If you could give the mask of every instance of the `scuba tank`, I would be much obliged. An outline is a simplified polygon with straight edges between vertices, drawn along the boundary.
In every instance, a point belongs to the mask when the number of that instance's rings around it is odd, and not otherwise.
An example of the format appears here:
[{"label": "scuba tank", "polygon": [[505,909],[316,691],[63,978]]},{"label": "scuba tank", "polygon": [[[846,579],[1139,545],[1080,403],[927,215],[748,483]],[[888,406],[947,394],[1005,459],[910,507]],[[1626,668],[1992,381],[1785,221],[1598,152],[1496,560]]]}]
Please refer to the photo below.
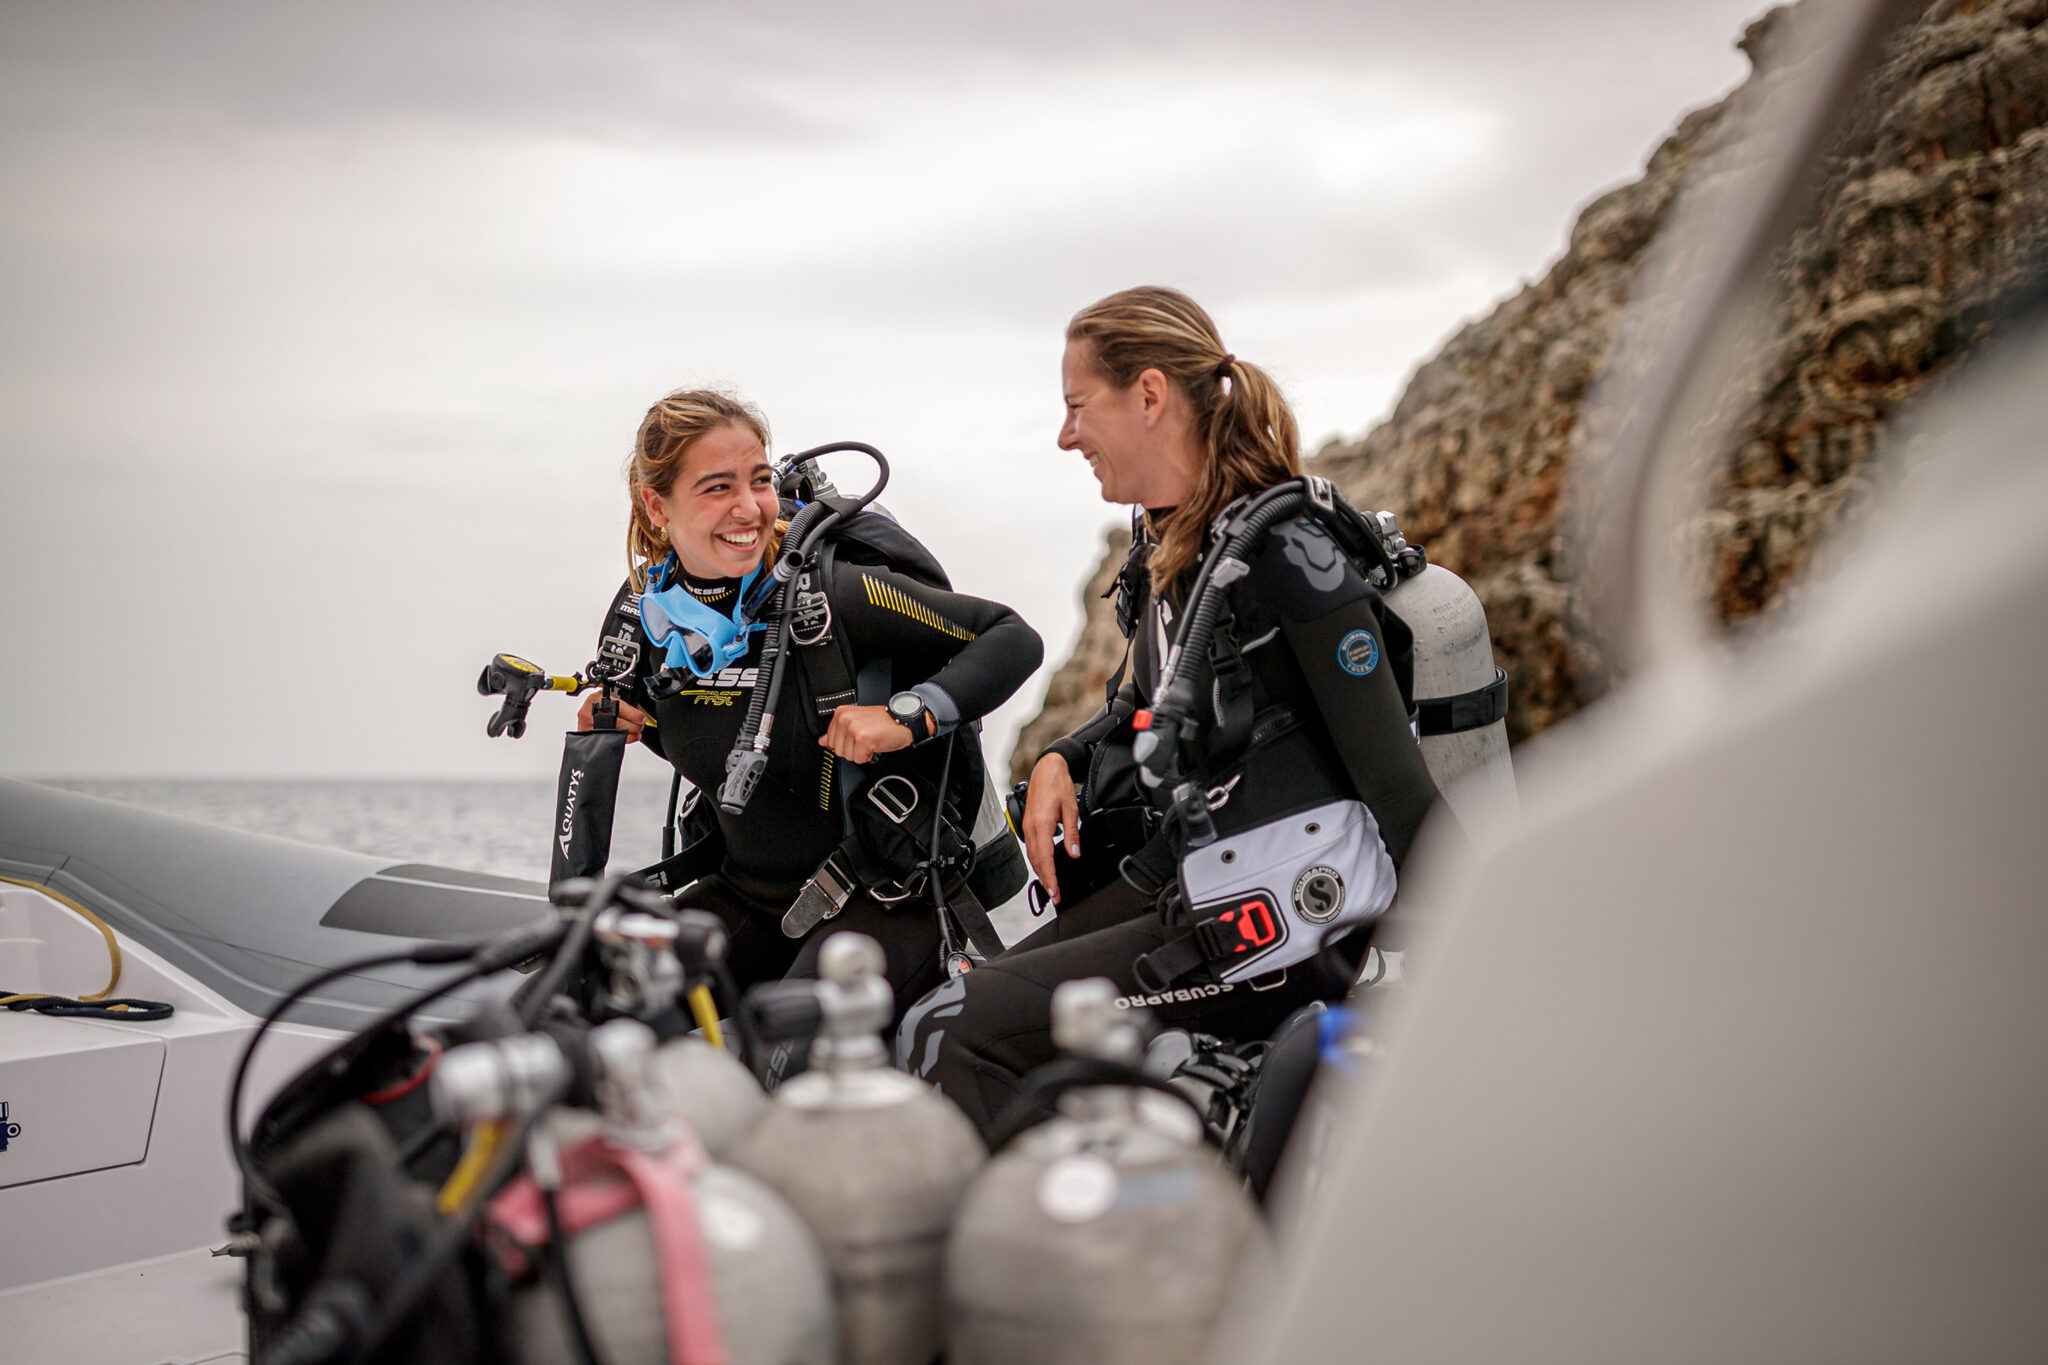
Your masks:
[{"label": "scuba tank", "polygon": [[692,1035],[665,1041],[649,1063],[649,1084],[661,1097],[656,1103],[688,1121],[713,1160],[724,1160],[757,1119],[767,1100],[757,1080],[733,1054]]},{"label": "scuba tank", "polygon": [[[1201,1124],[1179,1105],[1141,1089],[1146,1020],[1141,1011],[1118,1009],[1114,985],[1098,978],[1062,983],[1052,1001],[1054,1036],[1078,1082],[1058,1098],[1060,1117],[1026,1131],[987,1165],[964,1200],[946,1256],[952,1365],[1034,1365],[1049,1361],[1086,1361],[1109,1365],[1170,1365],[1202,1359],[1218,1320],[1248,1269],[1265,1264],[1265,1236],[1254,1204],[1201,1141]],[[1120,1072],[1131,1084],[1112,1083]]]},{"label": "scuba tank", "polygon": [[608,1013],[652,1017],[687,1002],[703,1036],[681,1035],[662,1044],[649,1063],[648,1082],[658,1093],[663,1111],[687,1120],[710,1157],[721,1160],[756,1119],[766,1099],[750,1068],[726,1049],[709,983],[729,976],[723,965],[729,938],[722,921],[706,911],[684,910],[671,916],[615,907],[602,911],[593,924],[593,937],[606,978],[600,1003]]},{"label": "scuba tank", "polygon": [[[514,1273],[532,1272],[512,1293],[507,1334],[524,1365],[588,1365],[585,1349],[608,1365],[664,1365],[677,1360],[724,1360],[736,1365],[830,1365],[834,1338],[829,1279],[815,1241],[789,1206],[755,1179],[708,1161],[686,1123],[664,1103],[664,1089],[654,1077],[655,1034],[636,1020],[615,1020],[591,1030],[583,1056],[572,1063],[554,1037],[528,1034],[449,1050],[431,1082],[437,1111],[449,1119],[488,1125],[541,1095],[568,1093],[580,1081],[593,1091],[600,1111],[554,1108],[528,1139],[529,1173],[491,1203],[491,1222],[516,1248]],[[528,1264],[526,1249],[537,1247],[539,1264]]]},{"label": "scuba tank", "polygon": [[[1246,565],[1274,528],[1298,515],[1314,520],[1373,588],[1411,636],[1404,690],[1424,760],[1436,785],[1462,822],[1484,824],[1515,810],[1516,798],[1504,723],[1508,705],[1507,673],[1494,664],[1483,607],[1468,585],[1406,541],[1392,512],[1365,514],[1350,506],[1327,479],[1309,476],[1274,485],[1224,510],[1212,527],[1210,548],[1183,612],[1170,661],[1184,655],[1193,666],[1168,666],[1168,677],[1132,745],[1146,787],[1165,785],[1193,846],[1212,841],[1208,806],[1194,787],[1182,792],[1179,750],[1183,738],[1198,731],[1207,710],[1205,666],[1225,591],[1246,574]],[[1119,623],[1123,626],[1141,560],[1135,543],[1119,589]]]},{"label": "scuba tank", "polygon": [[1387,605],[1409,626],[1414,638],[1414,691],[1417,730],[1423,759],[1445,800],[1466,828],[1478,828],[1517,813],[1518,801],[1506,733],[1507,681],[1505,672],[1495,664],[1485,612],[1477,595],[1461,577],[1438,564],[1430,564],[1404,540],[1393,512],[1381,511],[1370,518],[1401,571],[1401,581],[1384,595]]},{"label": "scuba tank", "polygon": [[952,1216],[984,1152],[975,1130],[959,1110],[930,1086],[890,1067],[881,1034],[890,1024],[893,1003],[880,946],[864,935],[841,932],[824,942],[818,963],[822,980],[773,983],[748,995],[755,1031],[763,1042],[813,1035],[811,1069],[782,1084],[731,1159],[791,1202],[824,1247],[837,1298],[841,1365],[926,1365],[945,1350],[941,1253]]}]

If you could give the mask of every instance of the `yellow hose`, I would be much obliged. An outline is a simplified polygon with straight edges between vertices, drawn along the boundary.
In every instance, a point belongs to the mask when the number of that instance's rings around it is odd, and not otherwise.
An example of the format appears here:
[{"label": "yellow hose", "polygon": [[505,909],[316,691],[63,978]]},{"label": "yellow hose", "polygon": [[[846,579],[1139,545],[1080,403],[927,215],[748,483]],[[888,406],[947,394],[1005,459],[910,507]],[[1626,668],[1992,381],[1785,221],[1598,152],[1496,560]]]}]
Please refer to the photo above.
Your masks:
[{"label": "yellow hose", "polygon": [[443,1214],[454,1214],[468,1203],[502,1141],[508,1125],[501,1122],[486,1122],[475,1127],[465,1150],[437,1195],[436,1208]]},{"label": "yellow hose", "polygon": [[698,984],[687,993],[692,1013],[707,1042],[714,1047],[723,1048],[724,1044],[718,1015],[709,986]]},{"label": "yellow hose", "polygon": [[[100,1001],[112,993],[118,984],[122,973],[122,957],[116,935],[102,919],[85,906],[49,886],[10,876],[0,875],[0,881],[36,891],[74,911],[93,925],[105,939],[111,963],[110,977],[106,986],[97,992],[72,998],[88,1003]],[[36,999],[61,998],[45,992],[0,996],[0,1006]],[[116,1005],[108,1008],[125,1011],[125,1006]]]}]

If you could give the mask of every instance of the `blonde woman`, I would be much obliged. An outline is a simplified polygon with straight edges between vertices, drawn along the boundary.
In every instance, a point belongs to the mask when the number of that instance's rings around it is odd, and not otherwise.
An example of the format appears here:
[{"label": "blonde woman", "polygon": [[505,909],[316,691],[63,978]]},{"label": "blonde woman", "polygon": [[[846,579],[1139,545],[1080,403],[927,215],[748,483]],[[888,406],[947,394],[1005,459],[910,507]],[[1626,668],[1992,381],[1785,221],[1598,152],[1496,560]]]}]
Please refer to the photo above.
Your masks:
[{"label": "blonde woman", "polygon": [[[1230,648],[1221,658],[1177,664],[1208,668],[1201,727],[1182,747],[1224,841],[1306,839],[1311,850],[1288,884],[1232,896],[1226,906],[1190,904],[1189,844],[1170,817],[1176,792],[1136,782],[1131,757],[1139,726],[1146,725],[1215,519],[1235,502],[1301,476],[1296,423],[1272,378],[1228,350],[1204,309],[1176,290],[1140,287],[1109,296],[1077,313],[1066,330],[1060,447],[1084,458],[1105,499],[1137,508],[1137,535],[1118,610],[1132,644],[1122,687],[1090,723],[1049,746],[1032,771],[1022,823],[1028,857],[1059,919],[961,981],[949,982],[911,1011],[899,1035],[899,1058],[944,1089],[989,1133],[1026,1071],[1053,1058],[1048,1006],[1061,981],[1101,975],[1168,1024],[1234,1039],[1264,1038],[1305,1002],[1341,998],[1354,978],[1367,923],[1391,904],[1401,862],[1436,792],[1410,728],[1401,677],[1410,634],[1320,526],[1307,516],[1278,524],[1226,598]],[[1315,949],[1284,967],[1249,976],[1291,932]],[[1080,884],[1091,857],[1109,880],[1099,890]]]},{"label": "blonde woman", "polygon": [[[808,697],[786,703],[771,736],[766,772],[740,815],[716,812],[724,854],[716,872],[681,890],[678,903],[719,913],[730,929],[729,961],[741,985],[788,975],[814,976],[818,944],[834,930],[855,929],[881,941],[900,1006],[944,979],[938,924],[928,898],[887,905],[858,888],[831,917],[807,926],[786,916],[798,894],[849,836],[845,802],[876,758],[919,746],[977,746],[950,771],[980,760],[974,723],[1004,701],[1033,673],[1043,654],[1039,636],[1008,607],[941,588],[877,562],[842,565],[819,621],[845,639],[863,683],[881,688],[886,704]],[[716,794],[760,674],[764,634],[733,611],[779,540],[777,491],[768,455],[768,426],[753,406],[712,389],[672,392],[650,409],[637,432],[629,473],[628,575],[607,615],[599,654],[624,668],[620,722],[709,797]],[[581,716],[582,728],[592,725],[593,693]]]}]

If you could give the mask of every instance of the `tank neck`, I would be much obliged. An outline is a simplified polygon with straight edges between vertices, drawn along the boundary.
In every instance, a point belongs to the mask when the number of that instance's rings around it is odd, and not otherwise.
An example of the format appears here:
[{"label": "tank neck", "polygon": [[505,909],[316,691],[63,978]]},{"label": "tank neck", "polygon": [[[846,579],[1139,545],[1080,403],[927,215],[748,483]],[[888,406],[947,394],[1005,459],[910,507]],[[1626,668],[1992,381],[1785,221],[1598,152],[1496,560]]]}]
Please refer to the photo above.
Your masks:
[{"label": "tank neck", "polygon": [[1073,1089],[1060,1096],[1057,1105],[1061,1115],[1092,1127],[1127,1128],[1137,1121],[1135,1094],[1131,1089],[1121,1086],[1091,1086]]},{"label": "tank neck", "polygon": [[812,1064],[816,1068],[835,1076],[875,1070],[889,1066],[888,1049],[879,1036],[871,1032],[858,1032],[840,1036],[822,1035],[813,1043]]}]

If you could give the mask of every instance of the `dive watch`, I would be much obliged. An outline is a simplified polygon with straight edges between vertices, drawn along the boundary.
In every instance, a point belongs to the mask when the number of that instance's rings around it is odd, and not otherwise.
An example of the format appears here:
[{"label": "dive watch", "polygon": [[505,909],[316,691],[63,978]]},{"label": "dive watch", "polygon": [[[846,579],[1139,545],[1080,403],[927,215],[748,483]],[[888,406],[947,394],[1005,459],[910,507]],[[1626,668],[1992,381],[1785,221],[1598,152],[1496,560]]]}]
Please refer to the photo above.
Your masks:
[{"label": "dive watch", "polygon": [[934,728],[927,728],[926,717],[931,714],[924,697],[912,691],[902,691],[891,696],[885,705],[889,716],[909,730],[914,745],[931,737]]}]

